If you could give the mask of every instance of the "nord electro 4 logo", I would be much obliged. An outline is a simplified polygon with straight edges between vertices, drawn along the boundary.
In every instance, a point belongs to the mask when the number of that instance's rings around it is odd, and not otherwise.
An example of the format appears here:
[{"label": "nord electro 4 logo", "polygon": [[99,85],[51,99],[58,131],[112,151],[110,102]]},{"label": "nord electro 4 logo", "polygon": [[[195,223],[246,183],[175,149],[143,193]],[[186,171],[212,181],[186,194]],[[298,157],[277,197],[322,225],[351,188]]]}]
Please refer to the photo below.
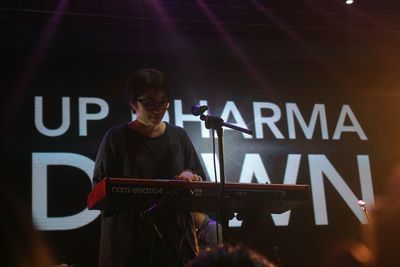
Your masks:
[{"label": "nord electro 4 logo", "polygon": [[120,186],[115,186],[117,187],[112,187],[112,193],[121,194],[162,194],[163,192],[162,188],[161,187],[157,188],[145,187],[138,187]]}]

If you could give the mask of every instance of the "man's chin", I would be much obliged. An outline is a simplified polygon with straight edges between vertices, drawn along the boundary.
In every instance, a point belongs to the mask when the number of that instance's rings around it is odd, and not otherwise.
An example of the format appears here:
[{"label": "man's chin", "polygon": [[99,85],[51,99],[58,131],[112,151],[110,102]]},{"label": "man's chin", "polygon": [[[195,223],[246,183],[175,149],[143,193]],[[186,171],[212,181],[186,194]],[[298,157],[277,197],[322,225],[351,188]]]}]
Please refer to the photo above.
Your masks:
[{"label": "man's chin", "polygon": [[156,126],[162,122],[162,119],[154,118],[155,119],[150,119],[150,123],[154,126]]}]

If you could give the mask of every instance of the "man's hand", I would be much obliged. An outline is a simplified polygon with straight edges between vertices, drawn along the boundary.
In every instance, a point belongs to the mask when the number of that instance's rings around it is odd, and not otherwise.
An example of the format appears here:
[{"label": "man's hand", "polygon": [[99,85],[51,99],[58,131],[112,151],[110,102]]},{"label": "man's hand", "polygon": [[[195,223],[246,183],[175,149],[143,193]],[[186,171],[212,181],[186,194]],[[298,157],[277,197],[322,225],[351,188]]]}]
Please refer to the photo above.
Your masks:
[{"label": "man's hand", "polygon": [[178,180],[191,181],[202,181],[202,177],[194,173],[190,170],[184,170],[182,173],[174,177]]}]

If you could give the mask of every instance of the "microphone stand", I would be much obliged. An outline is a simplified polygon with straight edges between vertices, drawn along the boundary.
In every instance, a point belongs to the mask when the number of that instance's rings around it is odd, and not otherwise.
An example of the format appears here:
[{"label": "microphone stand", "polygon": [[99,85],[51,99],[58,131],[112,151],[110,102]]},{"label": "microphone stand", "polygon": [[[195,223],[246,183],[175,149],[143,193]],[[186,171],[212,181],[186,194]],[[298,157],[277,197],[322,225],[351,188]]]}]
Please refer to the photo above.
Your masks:
[{"label": "microphone stand", "polygon": [[205,127],[208,129],[212,129],[216,130],[218,138],[219,165],[220,167],[220,184],[218,200],[217,215],[217,219],[220,214],[221,219],[222,231],[223,242],[225,243],[227,234],[229,227],[229,219],[233,218],[232,212],[227,209],[228,197],[225,193],[225,179],[224,156],[223,131],[222,127],[226,127],[234,130],[252,135],[252,130],[251,130],[227,123],[221,118],[217,116],[214,116],[201,114],[200,119],[205,122]]}]

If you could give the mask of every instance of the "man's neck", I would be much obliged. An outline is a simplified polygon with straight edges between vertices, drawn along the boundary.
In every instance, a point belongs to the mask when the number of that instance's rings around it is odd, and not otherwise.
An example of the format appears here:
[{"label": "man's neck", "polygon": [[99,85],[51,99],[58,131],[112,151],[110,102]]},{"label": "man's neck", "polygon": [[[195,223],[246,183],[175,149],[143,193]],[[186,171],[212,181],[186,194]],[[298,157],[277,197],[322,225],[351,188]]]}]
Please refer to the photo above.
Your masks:
[{"label": "man's neck", "polygon": [[157,137],[163,134],[166,128],[166,124],[163,122],[157,125],[146,125],[139,121],[140,120],[136,120],[131,123],[130,127],[139,133],[145,136],[150,137]]}]

